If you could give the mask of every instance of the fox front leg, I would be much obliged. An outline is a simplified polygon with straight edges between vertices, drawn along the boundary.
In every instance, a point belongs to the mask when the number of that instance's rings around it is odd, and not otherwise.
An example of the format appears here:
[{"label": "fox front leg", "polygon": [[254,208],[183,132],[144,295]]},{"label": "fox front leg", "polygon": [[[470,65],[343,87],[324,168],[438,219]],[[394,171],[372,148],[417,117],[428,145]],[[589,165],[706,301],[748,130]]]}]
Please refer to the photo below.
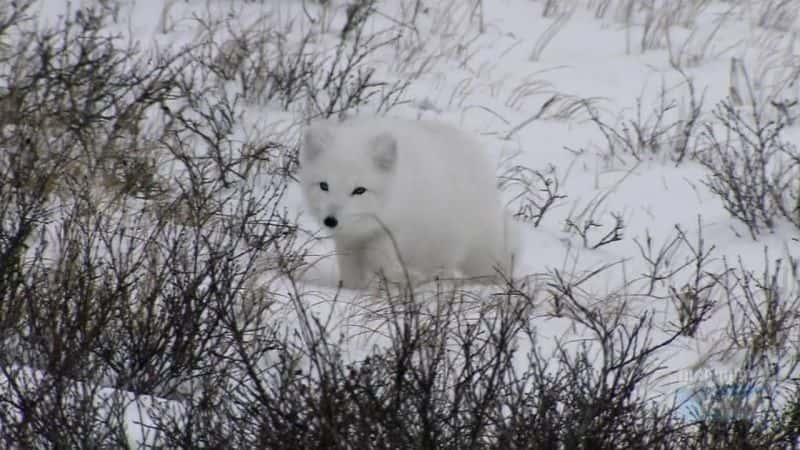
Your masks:
[{"label": "fox front leg", "polygon": [[339,277],[343,287],[350,289],[358,289],[366,287],[368,277],[366,272],[364,252],[363,247],[350,247],[337,245],[337,262],[339,269]]}]

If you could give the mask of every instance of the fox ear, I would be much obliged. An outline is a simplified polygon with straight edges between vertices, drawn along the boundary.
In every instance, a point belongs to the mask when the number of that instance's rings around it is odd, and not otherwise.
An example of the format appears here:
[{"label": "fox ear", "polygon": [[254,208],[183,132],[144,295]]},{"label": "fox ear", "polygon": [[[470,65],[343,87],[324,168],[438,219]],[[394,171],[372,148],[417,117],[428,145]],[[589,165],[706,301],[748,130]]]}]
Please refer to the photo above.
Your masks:
[{"label": "fox ear", "polygon": [[374,163],[379,169],[387,172],[392,170],[394,168],[397,158],[397,142],[394,136],[387,132],[384,132],[373,138],[370,142],[370,146]]},{"label": "fox ear", "polygon": [[303,144],[300,150],[300,158],[301,162],[311,162],[318,158],[321,153],[323,152],[325,147],[331,145],[331,141],[333,140],[333,133],[326,125],[320,124],[316,124],[308,127],[304,133]]}]

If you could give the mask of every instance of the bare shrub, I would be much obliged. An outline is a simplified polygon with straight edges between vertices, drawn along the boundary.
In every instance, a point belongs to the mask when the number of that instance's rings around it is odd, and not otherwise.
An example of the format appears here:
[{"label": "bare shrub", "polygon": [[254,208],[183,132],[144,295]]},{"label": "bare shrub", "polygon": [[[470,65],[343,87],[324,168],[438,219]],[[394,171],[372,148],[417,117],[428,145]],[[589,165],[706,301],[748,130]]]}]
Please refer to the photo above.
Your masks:
[{"label": "bare shrub", "polygon": [[[610,213],[615,223],[594,241],[596,242],[590,242],[590,232],[594,229],[603,227],[603,225],[591,217],[583,219],[570,217],[565,220],[565,231],[576,234],[580,237],[585,248],[596,249],[605,245],[622,240],[625,226],[623,218],[620,213]],[[585,208],[584,212],[590,211]]]},{"label": "bare shrub", "polygon": [[728,270],[720,282],[727,299],[730,318],[728,334],[734,347],[746,349],[756,358],[768,352],[780,352],[789,346],[789,341],[800,332],[800,319],[796,312],[800,304],[800,286],[798,286],[798,264],[797,260],[780,258],[770,261],[768,252],[765,248],[763,269],[760,274],[746,268],[740,257],[735,270]]},{"label": "bare shrub", "polygon": [[[338,448],[403,448],[423,446],[433,448],[615,448],[621,442],[630,447],[669,448],[681,428],[668,407],[654,407],[645,392],[637,387],[658,372],[657,352],[680,335],[681,329],[663,339],[651,337],[652,316],[632,318],[621,309],[601,307],[608,299],[596,299],[579,288],[591,276],[575,279],[554,273],[550,294],[559,297],[567,315],[589,334],[580,346],[563,341],[552,354],[539,348],[539,335],[530,320],[541,300],[539,288],[511,285],[487,298],[439,285],[433,293],[410,296],[410,292],[384,293],[383,327],[387,343],[372,350],[366,358],[348,364],[341,358],[340,343],[331,335],[328,320],[311,313],[301,294],[296,297],[295,307],[300,321],[298,333],[277,344],[276,357],[258,373],[251,372],[227,390],[208,384],[197,385],[205,394],[193,400],[194,419],[161,420],[155,427],[170,447],[189,441],[273,448],[323,447]],[[216,399],[215,408],[202,407],[208,396]],[[527,360],[521,367],[514,361]]]},{"label": "bare shrub", "polygon": [[[298,283],[296,271],[305,264],[295,225],[281,203],[291,176],[295,143],[291,129],[243,127],[241,91],[221,89],[221,79],[242,70],[233,62],[208,63],[209,42],[180,51],[142,53],[97,30],[110,17],[86,9],[51,28],[28,27],[24,5],[0,12],[0,39],[8,44],[0,61],[0,389],[0,442],[4,448],[529,448],[684,448],[789,445],[797,441],[797,391],[769,415],[764,405],[748,423],[700,417],[691,424],[677,416],[675,407],[648,389],[666,371],[663,350],[700,329],[709,316],[711,280],[731,289],[731,308],[742,314],[736,329],[758,343],[759,357],[746,359],[751,369],[776,347],[791,353],[794,296],[785,296],[777,272],[797,277],[796,262],[769,266],[762,277],[732,266],[726,278],[706,273],[711,250],[682,231],[662,246],[641,245],[654,270],[608,293],[592,289],[614,264],[577,274],[559,270],[482,289],[441,281],[418,291],[386,286],[364,302],[358,297],[359,315],[333,320],[345,297],[342,292],[315,293]],[[515,167],[507,180],[526,193],[530,219],[538,224],[560,195],[554,174]],[[291,108],[315,97],[320,105],[310,115],[343,112],[364,104],[345,93],[337,100],[314,79],[299,92],[281,83],[267,89]],[[644,305],[684,307],[686,315],[666,329]],[[606,193],[573,215],[573,224],[594,223]],[[562,321],[569,330],[547,351],[546,321]],[[351,359],[352,334],[374,336],[377,343]],[[665,264],[675,246],[691,249],[678,269]],[[353,11],[353,28],[342,38],[352,43],[360,27]],[[597,247],[606,239],[585,233],[584,244]],[[687,284],[675,284],[681,267],[691,268]],[[747,285],[754,300],[737,295]],[[785,361],[778,361],[786,374],[794,369]]]},{"label": "bare shrub", "polygon": [[690,423],[688,429],[692,433],[683,440],[689,448],[727,449],[732,448],[796,448],[799,437],[796,420],[797,404],[797,386],[788,380],[780,380],[770,373],[768,367],[745,366],[726,377],[713,377],[696,387],[690,399],[691,404],[688,408]]},{"label": "bare shrub", "polygon": [[[375,11],[374,0],[354,2],[346,11],[346,22],[333,46],[329,48],[321,44],[324,30],[302,30],[292,21],[280,22],[270,14],[258,18],[242,30],[231,20],[219,23],[211,19],[198,21],[204,32],[200,37],[197,63],[206,67],[204,72],[214,75],[220,84],[234,82],[246,100],[258,104],[275,103],[285,110],[304,113],[308,117],[339,115],[374,102],[374,112],[386,111],[401,101],[401,95],[412,79],[385,81],[377,79],[376,67],[367,67],[364,63],[375,55],[392,49],[407,30],[402,26],[368,34],[366,27]],[[329,6],[319,6],[321,14],[328,14]],[[218,45],[220,36],[232,36]]]},{"label": "bare shrub", "polygon": [[510,202],[519,204],[514,216],[532,224],[534,227],[538,227],[546,214],[560,200],[566,199],[566,195],[560,193],[560,182],[557,176],[555,167],[551,166],[544,171],[535,170],[519,165],[515,165],[508,168],[500,178],[500,189],[510,189],[519,191]]},{"label": "bare shrub", "polygon": [[[127,412],[145,396],[179,399],[192,394],[196,380],[224,379],[229,370],[225,364],[237,339],[252,340],[272,302],[266,289],[252,289],[259,252],[286,251],[280,244],[291,241],[292,228],[278,204],[287,180],[277,176],[256,191],[252,183],[259,158],[279,163],[282,149],[250,141],[237,152],[227,102],[201,102],[188,94],[184,72],[194,59],[185,53],[148,55],[120,47],[118,39],[97,32],[104,18],[88,10],[79,10],[51,29],[26,29],[21,19],[8,27],[21,36],[13,58],[5,60],[0,104],[11,105],[16,113],[0,122],[0,303],[0,427],[5,447],[69,446],[77,448],[128,447]],[[153,119],[169,119],[160,127],[153,126]],[[271,150],[247,153],[252,148]]]},{"label": "bare shrub", "polygon": [[[559,93],[549,95],[537,112],[513,127],[502,138],[508,140],[514,135],[535,121],[540,120],[582,120],[585,111],[593,111],[593,105],[599,100],[595,98],[582,98]],[[532,95],[550,92],[548,83],[538,80],[521,83],[507,100],[506,105],[510,107],[516,107],[524,102]],[[591,117],[591,113],[586,116]]]},{"label": "bare shrub", "polygon": [[690,264],[692,277],[678,289],[670,284],[671,300],[678,314],[678,327],[686,331],[687,336],[694,337],[700,325],[716,307],[716,300],[714,296],[720,275],[709,271],[708,267],[711,261],[715,246],[708,247],[704,239],[700,219],[698,217],[698,228],[696,242],[691,242],[685,231],[676,225],[678,241],[691,252],[688,260]]},{"label": "bare shrub", "polygon": [[656,157],[660,155],[669,158],[678,165],[688,157],[693,157],[696,150],[696,141],[703,112],[704,94],[698,97],[694,83],[681,69],[676,68],[683,78],[688,100],[688,104],[670,98],[669,91],[664,84],[661,85],[655,105],[651,107],[645,107],[648,103],[641,97],[636,100],[634,117],[621,119],[617,124],[610,124],[601,117],[601,110],[587,103],[586,108],[590,119],[597,127],[605,139],[607,156],[611,158],[619,158],[623,155],[631,155],[638,161]]},{"label": "bare shrub", "polygon": [[795,4],[792,0],[769,0],[764,2],[757,2],[755,13],[755,21],[758,26],[764,28],[788,32],[798,30],[798,18],[799,14]]},{"label": "bare shrub", "polygon": [[[696,19],[711,3],[707,0],[682,0],[678,1],[660,0],[601,0],[585,2],[587,8],[593,11],[595,18],[601,19],[607,18],[626,25],[626,50],[629,54],[636,50],[643,53],[649,50],[664,48],[668,43],[670,29],[674,27],[689,27],[694,24]],[[637,43],[634,32],[641,32]]]},{"label": "bare shrub", "polygon": [[697,66],[704,62],[708,56],[714,56],[709,54],[716,37],[723,25],[732,17],[734,17],[736,6],[732,4],[729,10],[715,19],[716,24],[708,33],[702,33],[700,27],[692,27],[689,36],[681,41],[675,42],[672,36],[671,27],[664,29],[666,45],[669,55],[669,61],[672,66],[681,68]]},{"label": "bare shrub", "polygon": [[677,321],[668,323],[672,328],[684,330],[687,336],[694,337],[699,327],[717,307],[717,292],[719,288],[718,279],[722,275],[713,269],[713,264],[718,259],[715,255],[716,247],[708,245],[704,238],[701,220],[698,216],[698,227],[693,236],[676,224],[674,234],[669,237],[658,247],[648,231],[643,242],[637,238],[633,239],[639,251],[641,259],[645,264],[646,269],[640,274],[638,282],[642,283],[641,292],[652,300],[668,300],[675,312]]},{"label": "bare shrub", "polygon": [[[579,328],[578,335],[586,339],[578,339],[569,354],[563,344],[559,346],[554,359],[568,368],[565,372],[541,372],[536,376],[552,382],[564,383],[563,390],[553,389],[539,391],[542,405],[550,405],[549,417],[561,419],[548,430],[551,434],[555,431],[566,448],[617,448],[622,442],[624,447],[674,448],[670,441],[678,438],[682,424],[674,416],[674,407],[665,403],[659,406],[650,403],[647,389],[640,384],[659,372],[658,352],[689,332],[697,324],[688,324],[658,335],[653,314],[636,308],[636,296],[628,293],[629,283],[600,297],[587,288],[595,278],[614,268],[617,264],[608,264],[583,273],[566,276],[558,270],[551,273],[548,282],[550,302],[554,316],[568,318]],[[707,314],[697,319],[701,322],[707,319]]]},{"label": "bare shrub", "polygon": [[700,162],[711,172],[705,183],[722,201],[726,211],[746,226],[753,240],[764,230],[774,230],[779,217],[784,217],[796,226],[800,225],[800,212],[797,208],[800,189],[800,155],[796,147],[782,138],[782,132],[786,124],[781,121],[766,120],[760,107],[753,103],[746,110],[736,105],[735,100],[728,98],[717,105],[713,114],[722,126],[721,132],[711,124],[706,125],[701,135],[703,153]]},{"label": "bare shrub", "polygon": [[[573,11],[565,11],[558,14],[554,21],[545,29],[537,39],[529,57],[530,61],[539,61],[542,53],[549,44],[563,28],[569,20]],[[542,16],[547,17],[554,12],[548,11],[548,9],[553,10],[557,9],[547,4]]]},{"label": "bare shrub", "polygon": [[602,223],[599,216],[605,214],[603,205],[610,195],[634,171],[632,169],[606,191],[597,193],[592,199],[582,204],[579,200],[573,204],[567,217],[564,221],[564,232],[580,237],[583,247],[589,249],[595,249],[622,240],[625,224],[622,213],[618,212],[609,213],[614,223],[609,226]]}]

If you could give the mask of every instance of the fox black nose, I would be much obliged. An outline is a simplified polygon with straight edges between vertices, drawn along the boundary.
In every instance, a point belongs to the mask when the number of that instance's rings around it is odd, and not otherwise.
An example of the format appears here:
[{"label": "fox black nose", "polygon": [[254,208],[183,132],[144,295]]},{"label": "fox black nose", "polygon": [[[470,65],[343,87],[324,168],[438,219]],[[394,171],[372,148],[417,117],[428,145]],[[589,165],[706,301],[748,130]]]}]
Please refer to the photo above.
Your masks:
[{"label": "fox black nose", "polygon": [[336,218],[332,216],[328,216],[323,220],[324,225],[330,228],[335,228],[338,224],[338,222]]}]

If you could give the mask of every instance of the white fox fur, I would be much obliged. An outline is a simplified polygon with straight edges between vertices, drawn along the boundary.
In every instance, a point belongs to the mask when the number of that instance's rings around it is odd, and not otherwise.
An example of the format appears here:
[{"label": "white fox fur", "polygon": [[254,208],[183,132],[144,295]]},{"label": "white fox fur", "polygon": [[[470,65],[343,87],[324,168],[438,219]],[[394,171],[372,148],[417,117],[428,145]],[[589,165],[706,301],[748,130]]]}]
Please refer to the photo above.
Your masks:
[{"label": "white fox fur", "polygon": [[436,277],[462,277],[498,280],[497,274],[509,275],[516,239],[510,229],[509,217],[499,199],[493,165],[476,139],[468,134],[444,123],[393,118],[359,118],[338,122],[330,120],[316,122],[307,128],[300,152],[302,190],[312,213],[332,234],[336,247],[341,282],[347,288],[365,288],[379,272],[393,282],[405,282],[408,274],[412,283],[428,281]]}]

